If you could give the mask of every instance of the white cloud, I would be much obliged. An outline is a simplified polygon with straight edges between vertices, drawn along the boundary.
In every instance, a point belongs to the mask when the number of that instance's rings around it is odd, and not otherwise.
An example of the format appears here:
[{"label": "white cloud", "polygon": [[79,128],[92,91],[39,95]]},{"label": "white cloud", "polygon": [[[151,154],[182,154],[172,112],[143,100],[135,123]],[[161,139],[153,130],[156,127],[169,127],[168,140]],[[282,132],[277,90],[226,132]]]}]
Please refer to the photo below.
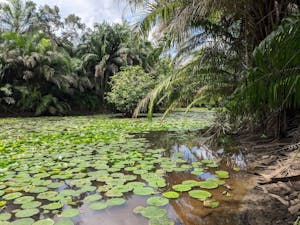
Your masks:
[{"label": "white cloud", "polygon": [[51,6],[57,5],[60,9],[62,15],[65,17],[70,14],[73,13],[82,18],[82,21],[88,25],[88,26],[92,26],[94,23],[106,21],[112,23],[118,23],[122,21],[122,18],[126,18],[129,17],[130,11],[129,7],[125,0],[32,0],[39,5],[43,5],[47,4]]}]

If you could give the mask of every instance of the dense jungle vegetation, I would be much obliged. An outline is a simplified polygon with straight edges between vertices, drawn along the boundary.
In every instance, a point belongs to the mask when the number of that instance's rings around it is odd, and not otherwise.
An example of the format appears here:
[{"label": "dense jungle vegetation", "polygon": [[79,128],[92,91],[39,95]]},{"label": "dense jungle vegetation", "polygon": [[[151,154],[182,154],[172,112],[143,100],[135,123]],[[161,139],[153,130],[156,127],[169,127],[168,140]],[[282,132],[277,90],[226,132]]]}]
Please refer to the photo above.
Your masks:
[{"label": "dense jungle vegetation", "polygon": [[[149,116],[157,109],[168,111],[178,107],[206,106],[219,108],[218,125],[224,131],[234,124],[234,129],[254,129],[259,125],[265,132],[275,136],[286,135],[287,130],[295,127],[289,121],[299,115],[300,101],[300,81],[299,77],[300,53],[299,39],[300,33],[299,0],[230,1],[158,0],[154,1],[140,0],[129,0],[128,3],[139,19],[133,24],[113,24],[103,23],[88,27],[74,13],[63,19],[58,7],[38,6],[33,1],[10,0],[0,4],[0,108],[2,113],[14,115],[65,115],[79,113],[96,112],[102,109],[116,110],[130,116],[136,116],[141,112],[148,111]],[[150,31],[154,33],[151,41],[147,40]]]}]

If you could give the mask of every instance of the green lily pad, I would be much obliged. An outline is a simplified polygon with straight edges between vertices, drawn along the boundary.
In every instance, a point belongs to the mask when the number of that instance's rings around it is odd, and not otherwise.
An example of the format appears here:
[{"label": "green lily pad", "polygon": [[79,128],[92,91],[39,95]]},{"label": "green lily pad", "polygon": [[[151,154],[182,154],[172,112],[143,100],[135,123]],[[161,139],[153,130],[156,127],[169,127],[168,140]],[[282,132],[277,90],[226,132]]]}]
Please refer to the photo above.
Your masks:
[{"label": "green lily pad", "polygon": [[157,207],[160,206],[164,206],[168,204],[169,202],[169,200],[165,198],[159,197],[152,197],[147,199],[147,203],[148,205],[157,206]]},{"label": "green lily pad", "polygon": [[134,208],[133,212],[136,214],[139,214],[146,208],[142,206],[138,206]]},{"label": "green lily pad", "polygon": [[70,218],[78,216],[80,212],[79,211],[78,209],[67,209],[63,211],[60,216],[66,218]]},{"label": "green lily pad", "polygon": [[106,202],[108,206],[116,206],[125,204],[126,201],[122,198],[113,198],[108,200],[106,201],[108,202]]},{"label": "green lily pad", "polygon": [[191,189],[191,187],[189,185],[179,184],[177,185],[173,185],[172,188],[173,189],[176,191],[183,192],[192,190]]},{"label": "green lily pad", "polygon": [[198,199],[202,201],[203,201],[212,196],[213,195],[209,192],[200,190],[193,190],[188,192],[191,197]]},{"label": "green lily pad", "polygon": [[154,192],[152,188],[148,187],[137,187],[139,188],[135,188],[133,192],[135,195],[139,195],[143,196],[150,195],[154,194]]},{"label": "green lily pad", "polygon": [[185,180],[187,181],[183,181],[182,184],[185,185],[190,186],[192,188],[198,186],[199,186],[199,181],[193,180]]},{"label": "green lily pad", "polygon": [[174,221],[170,220],[167,216],[162,216],[164,217],[152,218],[149,220],[149,225],[173,225],[175,224]]},{"label": "green lily pad", "polygon": [[199,176],[199,175],[203,174],[204,170],[201,168],[195,168],[191,173],[191,174]]},{"label": "green lily pad", "polygon": [[170,199],[175,199],[179,198],[180,194],[179,196],[179,193],[172,191],[167,191],[169,192],[164,192],[162,195],[167,198]]},{"label": "green lily pad", "polygon": [[34,222],[35,221],[31,218],[25,218],[17,220],[16,220],[11,223],[11,225],[32,225]]},{"label": "green lily pad", "polygon": [[46,200],[51,199],[57,196],[58,194],[57,192],[53,191],[48,191],[41,193],[37,195],[38,200],[39,199],[42,199]]},{"label": "green lily pad", "polygon": [[25,196],[15,199],[13,203],[16,204],[22,204],[30,202],[34,200],[34,197],[30,196]]},{"label": "green lily pad", "polygon": [[12,215],[11,214],[6,212],[7,213],[1,213],[0,216],[0,224],[1,222],[2,221],[6,221],[10,219]]},{"label": "green lily pad", "polygon": [[209,179],[208,180],[201,182],[199,182],[199,186],[204,189],[213,189],[218,188],[219,185],[218,182],[214,181],[216,180]]},{"label": "green lily pad", "polygon": [[52,210],[61,209],[63,206],[64,205],[60,202],[56,202],[46,205],[42,206],[43,209],[48,210]]},{"label": "green lily pad", "polygon": [[53,220],[48,218],[49,219],[45,219],[39,220],[33,223],[32,225],[54,225],[54,221]]},{"label": "green lily pad", "polygon": [[24,209],[33,209],[38,207],[41,206],[42,203],[38,201],[31,201],[33,202],[29,202],[21,205],[21,208]]},{"label": "green lily pad", "polygon": [[229,173],[226,171],[216,171],[215,173],[218,178],[224,179],[228,179],[229,177]]},{"label": "green lily pad", "polygon": [[97,194],[93,194],[95,195],[90,195],[85,198],[84,201],[88,203],[100,200],[102,199],[102,196]]},{"label": "green lily pad", "polygon": [[4,200],[13,200],[22,196],[22,193],[18,192],[14,192],[14,193],[7,194],[2,197]]},{"label": "green lily pad", "polygon": [[48,191],[48,188],[46,187],[35,187],[30,190],[28,191],[31,193],[36,193],[34,194],[42,193]]},{"label": "green lily pad", "polygon": [[35,208],[31,209],[28,209],[20,210],[14,215],[18,218],[32,217],[33,216],[39,213],[39,210]]},{"label": "green lily pad", "polygon": [[165,214],[166,216],[166,210],[164,209],[162,209],[158,207],[152,206],[147,206],[149,207],[145,207],[141,212],[142,216],[143,216],[149,219],[154,218],[159,218],[164,216]]},{"label": "green lily pad", "polygon": [[94,210],[102,210],[108,207],[108,206],[106,202],[97,202],[90,204],[88,207],[89,209]]}]

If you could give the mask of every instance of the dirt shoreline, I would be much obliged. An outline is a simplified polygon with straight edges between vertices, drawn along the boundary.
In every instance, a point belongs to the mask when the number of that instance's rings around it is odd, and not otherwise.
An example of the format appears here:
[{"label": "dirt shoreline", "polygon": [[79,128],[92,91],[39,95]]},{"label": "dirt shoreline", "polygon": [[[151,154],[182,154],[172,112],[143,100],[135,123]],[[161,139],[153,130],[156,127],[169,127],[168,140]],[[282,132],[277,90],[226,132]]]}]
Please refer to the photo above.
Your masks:
[{"label": "dirt shoreline", "polygon": [[243,221],[243,225],[285,225],[294,224],[300,214],[300,148],[295,148],[292,150],[283,149],[283,147],[294,142],[288,139],[284,140],[260,143],[258,141],[246,140],[240,137],[238,141],[239,141],[246,154],[251,154],[252,156],[249,163],[249,173],[253,174],[254,182],[254,188],[245,196],[242,204],[240,210],[241,221]]}]

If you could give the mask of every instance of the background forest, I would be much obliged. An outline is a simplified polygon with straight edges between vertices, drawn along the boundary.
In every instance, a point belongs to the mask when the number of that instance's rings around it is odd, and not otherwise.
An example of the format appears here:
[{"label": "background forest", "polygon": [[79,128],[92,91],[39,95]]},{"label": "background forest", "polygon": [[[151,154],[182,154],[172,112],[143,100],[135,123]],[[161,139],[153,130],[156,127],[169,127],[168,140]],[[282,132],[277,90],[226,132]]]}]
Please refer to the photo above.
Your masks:
[{"label": "background forest", "polygon": [[[123,113],[127,116],[136,116],[141,112],[148,111],[150,117],[156,108],[164,109],[167,113],[174,108],[198,106],[217,107],[219,112],[217,124],[220,132],[245,130],[263,128],[264,132],[276,136],[286,135],[297,128],[300,105],[300,21],[298,0],[243,0],[239,1],[231,0],[205,0],[201,1],[187,0],[127,0],[138,19],[134,25],[101,23],[88,28],[78,16],[72,14],[63,19],[58,7],[38,6],[30,1],[10,0],[0,4],[0,110],[6,114],[63,115],[78,113],[95,112],[105,109],[115,110]],[[149,32],[154,33],[155,42],[147,40]]]}]

